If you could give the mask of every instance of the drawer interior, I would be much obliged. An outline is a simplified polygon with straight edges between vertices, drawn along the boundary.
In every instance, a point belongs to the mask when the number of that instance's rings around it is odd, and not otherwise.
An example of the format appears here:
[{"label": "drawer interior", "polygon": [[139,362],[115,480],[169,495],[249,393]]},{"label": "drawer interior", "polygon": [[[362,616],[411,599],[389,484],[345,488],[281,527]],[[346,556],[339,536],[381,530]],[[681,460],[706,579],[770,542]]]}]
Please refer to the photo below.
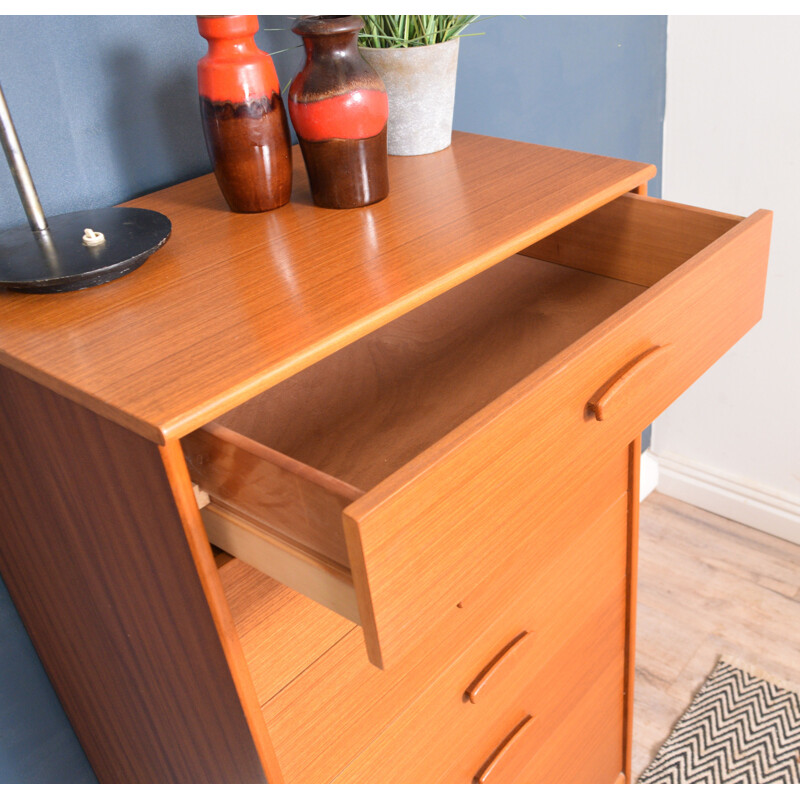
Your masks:
[{"label": "drawer interior", "polygon": [[218,419],[221,425],[365,492],[532,372],[736,224],[739,218],[627,195],[462,284],[299,373]]},{"label": "drawer interior", "polygon": [[360,622],[341,518],[343,509],[642,292],[642,286],[517,254],[248,401],[183,440],[192,479],[211,496],[211,505],[203,514],[210,541],[355,622]]},{"label": "drawer interior", "polygon": [[549,236],[523,251],[526,255],[650,287],[743,221],[742,217],[635,195],[625,195]]},{"label": "drawer interior", "polygon": [[341,511],[511,389],[735,226],[740,218],[630,195],[620,198],[371,333],[273,387],[183,439],[191,477],[212,499],[203,516],[211,542],[359,624],[369,589],[362,573],[356,596]]},{"label": "drawer interior", "polygon": [[[309,581],[325,589],[315,598],[358,622],[341,515],[343,509],[645,290],[642,286],[517,254],[248,401],[183,440],[191,476],[211,497],[213,507],[204,513],[210,540],[262,570],[269,561],[269,574],[305,593]],[[241,547],[242,525],[249,544]]]},{"label": "drawer interior", "polygon": [[361,339],[221,417],[217,423],[362,491],[366,492],[642,292],[644,287],[575,269],[516,255]]}]

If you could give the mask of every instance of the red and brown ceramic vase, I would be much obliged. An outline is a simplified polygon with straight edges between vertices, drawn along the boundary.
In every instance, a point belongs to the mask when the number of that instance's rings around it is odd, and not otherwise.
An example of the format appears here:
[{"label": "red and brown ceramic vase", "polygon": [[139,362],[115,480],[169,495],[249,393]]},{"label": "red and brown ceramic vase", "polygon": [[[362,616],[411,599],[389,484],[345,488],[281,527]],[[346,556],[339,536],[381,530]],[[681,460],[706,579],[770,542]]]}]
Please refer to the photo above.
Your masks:
[{"label": "red and brown ceramic vase", "polygon": [[331,208],[352,208],[372,204],[386,197],[389,190],[386,127],[388,116],[388,99],[382,80],[358,52],[357,37],[363,23],[359,16],[311,16],[300,18],[291,29],[303,39],[306,55],[305,65],[293,81],[289,91],[289,111],[305,162],[315,205]]},{"label": "red and brown ceramic vase", "polygon": [[198,86],[205,139],[215,174],[222,193],[232,211],[247,213],[267,211],[286,204],[291,196],[292,168],[289,128],[277,74],[271,57],[257,47],[253,36],[259,28],[257,15],[197,16],[199,33],[208,41],[209,53],[198,62]]}]

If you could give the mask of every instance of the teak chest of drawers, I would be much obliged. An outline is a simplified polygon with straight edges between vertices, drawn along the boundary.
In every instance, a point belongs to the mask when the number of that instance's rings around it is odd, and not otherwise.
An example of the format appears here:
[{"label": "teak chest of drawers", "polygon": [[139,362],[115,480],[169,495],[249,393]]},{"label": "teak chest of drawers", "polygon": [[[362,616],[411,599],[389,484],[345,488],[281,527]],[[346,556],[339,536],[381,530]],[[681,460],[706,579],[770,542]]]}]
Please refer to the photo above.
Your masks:
[{"label": "teak chest of drawers", "polygon": [[639,432],[760,318],[772,215],[762,210],[745,219],[647,198],[643,189],[656,170],[649,165],[458,133],[451,148],[431,156],[391,159],[391,195],[375,206],[345,212],[314,208],[298,157],[292,204],[264,215],[228,213],[210,175],[131,202],[160,211],[174,223],[171,241],[136,272],[107,286],[62,296],[0,295],[0,515],[0,569],[45,667],[100,781],[191,782],[570,782],[624,781],[630,778]]}]

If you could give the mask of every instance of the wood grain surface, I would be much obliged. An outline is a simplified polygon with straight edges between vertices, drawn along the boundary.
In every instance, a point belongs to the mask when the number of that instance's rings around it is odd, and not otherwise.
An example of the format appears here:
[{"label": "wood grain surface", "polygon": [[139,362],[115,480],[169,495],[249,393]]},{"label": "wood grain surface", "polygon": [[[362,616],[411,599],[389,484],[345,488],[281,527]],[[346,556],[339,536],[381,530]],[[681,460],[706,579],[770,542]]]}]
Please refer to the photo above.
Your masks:
[{"label": "wood grain surface", "polygon": [[[519,509],[539,504],[553,484],[544,476],[557,475],[586,452],[601,453],[630,441],[753,325],[761,316],[771,221],[770,212],[758,212],[737,225],[437,443],[390,476],[345,510],[345,533],[366,641],[373,662],[387,666],[407,651],[416,626],[452,603],[498,554],[516,548],[524,528]],[[637,400],[628,413],[599,423],[587,410],[588,401],[646,351],[659,344],[672,344],[671,353],[659,375],[633,387]],[[634,202],[651,203],[650,199],[631,196]],[[499,526],[505,532],[501,540],[493,534]]]},{"label": "wood grain surface", "polygon": [[230,213],[211,174],[126,204],[157,210],[170,218],[173,232],[168,244],[136,272],[107,285],[64,295],[40,296],[0,293],[0,362],[159,443],[187,433],[332,352],[651,178],[656,169],[649,165],[456,132],[451,148],[422,158],[390,158],[390,195],[377,206],[343,211],[317,208],[312,204],[302,160],[296,152],[292,203],[257,216]]},{"label": "wood grain surface", "polygon": [[[602,782],[631,776],[639,432],[761,317],[771,220],[769,211],[742,218],[651,199],[644,194],[652,166],[456,132],[451,149],[419,159],[390,158],[391,195],[375,207],[338,211],[314,207],[301,161],[295,158],[293,203],[263,215],[231,214],[211,174],[128,203],[162,212],[173,221],[171,241],[139,270],[105,286],[57,297],[0,293],[0,482],[14,490],[0,494],[0,570],[99,779],[116,782],[230,782],[364,780],[465,781],[482,774],[490,780]],[[280,542],[351,572],[362,630],[239,562],[211,555],[179,440],[207,425],[189,459],[205,458],[208,437],[225,426],[214,502],[231,500],[267,452],[269,468],[247,497],[243,515],[269,508]],[[509,658],[501,656],[522,630],[531,638]],[[465,692],[484,676],[477,704]]]},{"label": "wood grain surface", "polygon": [[272,698],[299,676],[348,634],[354,631],[360,643],[360,633],[354,624],[315,602],[304,597],[237,559],[229,559],[219,570],[220,578],[244,653],[250,674],[262,705]]},{"label": "wood grain surface", "polygon": [[265,775],[184,530],[157,446],[5,368],[0,368],[0,453],[0,514],[4,534],[0,538],[0,565],[5,582],[49,676],[98,778],[105,782],[264,782]]},{"label": "wood grain surface", "polygon": [[[529,584],[483,635],[479,634],[463,655],[414,702],[365,750],[338,775],[335,782],[469,783],[492,756],[518,721],[529,715],[533,717],[528,743],[531,749],[546,741],[612,663],[617,664],[616,717],[622,716],[623,646],[625,625],[626,499],[622,495],[609,509],[593,509],[598,516],[583,530],[561,530],[566,551],[551,562],[528,562]],[[522,628],[531,628],[538,644],[508,671],[498,677],[490,703],[471,704],[464,692],[485,663],[490,650],[481,638],[498,640]],[[612,769],[615,777],[622,767],[622,729],[615,743],[620,757],[592,775],[585,773],[588,782],[606,782]],[[564,604],[547,601],[557,585]],[[580,729],[573,730],[576,749],[585,738]]]},{"label": "wood grain surface", "polygon": [[[269,506],[266,521],[281,531],[281,522],[271,522],[290,502],[299,502],[310,520],[320,519],[322,504],[315,498],[322,484],[314,470],[333,476],[362,491],[348,493],[350,502],[411,460],[641,294],[643,287],[516,255],[508,259],[319,362],[237,408],[186,439],[193,473],[206,491],[255,516],[261,516],[256,504],[245,499],[255,483],[261,487],[262,506]],[[259,467],[249,462],[260,444],[313,468],[304,472],[290,462],[281,481],[273,477],[268,492]],[[347,565],[343,531],[327,516],[319,522],[327,525],[328,536],[342,538],[323,547],[321,534],[306,533],[306,523],[293,526],[308,545]],[[254,442],[240,457],[243,467],[232,473],[228,445],[234,445],[236,433]],[[331,485],[329,505],[340,515],[348,494]],[[306,477],[304,490],[289,490]],[[267,450],[262,460],[277,461]]]},{"label": "wood grain surface", "polygon": [[741,222],[741,217],[637,195],[622,197],[526,249],[526,255],[602,274],[646,286],[652,285]]},{"label": "wood grain surface", "polygon": [[[286,539],[350,571],[341,519],[342,510],[363,492],[288,456],[265,446],[260,439],[242,435],[241,431],[216,423],[209,424],[181,439],[191,477],[216,504],[262,522]],[[300,416],[294,412],[291,420],[296,427],[301,421]]]},{"label": "wood grain surface", "polygon": [[356,623],[360,621],[356,596],[350,571],[338,564],[298,546],[262,525],[212,503],[201,511],[208,540],[217,547],[344,617]]},{"label": "wood grain surface", "polygon": [[[628,464],[627,447],[607,457],[576,462],[564,480],[564,496],[580,497],[580,503],[542,503],[529,509],[529,536],[524,550],[512,552],[487,565],[481,579],[454,604],[421,627],[415,648],[398,664],[382,672],[367,661],[361,630],[352,631],[272,699],[267,698],[271,685],[260,687],[266,722],[287,782],[328,782],[364,749],[457,659],[468,650],[472,655],[461,673],[462,693],[505,645],[527,626],[539,636],[539,644],[561,642],[564,628],[578,623],[588,606],[602,598],[609,586],[620,581],[625,569],[624,509],[613,520],[612,536],[607,525],[598,531],[596,524],[604,509],[626,490]],[[555,610],[552,598],[561,597]],[[497,741],[505,734],[499,730]]]},{"label": "wood grain surface", "polygon": [[490,703],[496,686],[501,686],[509,679],[505,676],[521,662],[525,663],[526,658],[536,642],[536,636],[524,629],[503,648],[481,672],[479,676],[470,684],[465,693],[471,703]]},{"label": "wood grain surface", "polygon": [[[527,726],[524,735],[527,741],[518,742],[519,753],[510,765],[509,772],[497,768],[491,779],[498,782],[560,784],[617,784],[622,760],[622,734],[623,720],[622,707],[619,701],[623,668],[623,655],[619,653],[580,701],[565,715],[543,743],[535,740],[535,726]],[[528,758],[523,757],[526,744]]]},{"label": "wood grain surface", "polygon": [[512,731],[486,764],[479,771],[475,776],[473,782],[478,784],[495,783],[513,783],[521,767],[529,760],[531,747],[527,740],[533,727],[534,722],[533,717],[527,715]]},{"label": "wood grain surface", "polygon": [[646,351],[624,367],[622,371],[616,374],[610,384],[604,386],[597,396],[588,401],[588,409],[598,421],[603,421],[614,415],[622,416],[629,412],[631,407],[635,407],[638,399],[637,387],[647,386],[651,379],[657,381],[664,367],[663,360],[672,354],[671,344],[658,345]]},{"label": "wood grain surface", "polygon": [[200,513],[180,443],[172,440],[159,448],[167,477],[195,566],[241,706],[266,776],[270,783],[282,783],[282,775],[264,721],[253,682],[219,576],[219,572]]},{"label": "wood grain surface", "polygon": [[629,461],[628,478],[628,517],[627,522],[628,550],[626,607],[624,703],[624,718],[623,767],[617,782],[631,783],[633,779],[632,766],[634,720],[636,644],[636,633],[638,582],[640,495],[640,470],[642,454],[642,438],[640,434],[630,443],[628,450]]}]

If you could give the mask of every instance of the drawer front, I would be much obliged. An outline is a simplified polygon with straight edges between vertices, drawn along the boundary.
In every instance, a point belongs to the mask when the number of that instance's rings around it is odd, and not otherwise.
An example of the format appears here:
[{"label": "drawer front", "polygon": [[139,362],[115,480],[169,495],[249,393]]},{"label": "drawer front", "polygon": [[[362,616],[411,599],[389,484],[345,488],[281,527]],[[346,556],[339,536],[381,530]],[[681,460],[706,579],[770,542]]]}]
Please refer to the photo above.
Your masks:
[{"label": "drawer front", "polygon": [[598,675],[582,698],[564,714],[559,725],[543,737],[535,715],[528,715],[514,729],[475,776],[475,781],[481,783],[609,784],[618,782],[623,769],[623,705],[621,697],[624,664],[619,656]]},{"label": "drawer front", "polygon": [[[347,551],[368,651],[373,663],[388,668],[413,647],[421,631],[481,580],[487,565],[523,551],[527,541],[531,509],[543,510],[567,499],[574,488],[564,485],[561,476],[589,453],[608,453],[632,439],[760,318],[771,215],[762,211],[737,224],[702,250],[529,377],[345,509],[344,522]],[[646,209],[655,222],[648,230],[654,250],[670,244],[657,238],[660,204],[649,200]],[[691,210],[698,219],[713,213]]]},{"label": "drawer front", "polygon": [[[484,642],[477,642],[381,735],[338,775],[335,782],[470,782],[493,757],[510,731],[528,716],[533,717],[526,736],[526,749],[547,739],[573,707],[579,703],[608,667],[614,664],[617,676],[615,695],[620,719],[623,708],[626,590],[625,574],[627,502],[624,496],[576,542],[583,550],[582,557],[575,553],[541,574],[530,569],[531,581],[540,587],[527,593],[492,630],[488,639],[513,645],[491,652]],[[612,766],[615,776],[622,770],[622,731],[616,744],[620,754]],[[470,691],[480,684],[477,694]]]},{"label": "drawer front", "polygon": [[[532,516],[528,546],[514,558],[500,560],[484,582],[462,595],[459,605],[454,603],[437,623],[420,632],[418,645],[399,665],[384,671],[375,669],[365,656],[361,631],[354,630],[264,706],[265,718],[285,779],[290,782],[328,782],[455,662],[468,651],[473,652],[459,697],[484,667],[527,625],[541,631],[553,623],[553,598],[558,598],[559,614],[579,618],[583,608],[625,572],[625,509],[617,505],[616,531],[597,534],[598,519],[627,488],[628,452],[626,447],[601,461],[593,460],[574,468],[575,475],[568,483],[581,483],[580,501],[564,505],[557,515]],[[492,684],[484,690],[490,696],[495,690]]]}]

